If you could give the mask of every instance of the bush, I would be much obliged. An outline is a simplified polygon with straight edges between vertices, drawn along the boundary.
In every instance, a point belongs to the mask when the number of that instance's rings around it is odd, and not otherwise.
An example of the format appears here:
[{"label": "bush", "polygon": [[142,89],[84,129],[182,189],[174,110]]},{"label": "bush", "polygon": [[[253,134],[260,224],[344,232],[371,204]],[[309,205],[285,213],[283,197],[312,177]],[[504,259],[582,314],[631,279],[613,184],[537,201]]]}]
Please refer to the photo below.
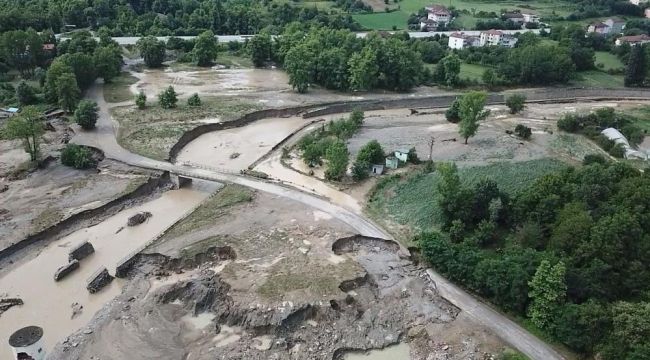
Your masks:
[{"label": "bush", "polygon": [[459,109],[460,111],[460,103],[459,99],[456,99],[446,111],[445,114],[447,121],[451,122],[452,123],[458,123],[460,120]]},{"label": "bush", "polygon": [[513,114],[519,113],[523,110],[526,99],[527,98],[523,95],[519,94],[513,94],[506,98],[506,106],[510,109],[510,113]]},{"label": "bush", "polygon": [[36,96],[36,92],[33,87],[31,87],[26,81],[21,81],[18,85],[16,89],[16,98],[21,105],[30,105],[35,103],[37,99]]},{"label": "bush", "polygon": [[69,144],[61,151],[61,164],[72,167],[78,169],[85,169],[93,167],[97,164],[96,163],[92,156],[92,152],[85,147],[79,145],[73,144]]},{"label": "bush", "polygon": [[517,126],[516,124],[515,130],[514,130],[516,135],[521,138],[527,140],[531,137],[532,133],[532,129],[522,124],[518,124]]},{"label": "bush", "polygon": [[585,156],[582,163],[583,165],[598,164],[605,164],[608,160],[603,156],[599,154],[587,154],[589,155],[585,155]]},{"label": "bush", "polygon": [[158,95],[160,106],[165,109],[168,109],[175,108],[177,104],[178,98],[177,100],[177,95],[173,87],[171,86],[170,86]]},{"label": "bush", "polygon": [[325,174],[326,179],[338,181],[344,176],[348,165],[348,152],[346,144],[339,140],[330,144],[325,153],[325,155],[327,162],[327,167]]},{"label": "bush", "polygon": [[421,162],[417,154],[415,147],[411,147],[413,148],[410,148],[408,153],[407,156],[407,162],[417,165],[418,164]]},{"label": "bush", "polygon": [[83,129],[88,130],[94,129],[98,118],[98,108],[96,103],[92,101],[86,100],[82,100],[79,104],[77,108],[74,113],[74,117],[77,124],[81,126]]},{"label": "bush", "polygon": [[147,99],[146,94],[142,91],[140,91],[139,94],[136,95],[135,100],[136,106],[141,110],[145,109],[146,105],[146,101]]},{"label": "bush", "polygon": [[572,114],[567,114],[558,120],[557,125],[559,129],[568,132],[573,133],[577,132],[580,128],[580,123],[578,117]]},{"label": "bush", "polygon": [[622,144],[616,144],[610,148],[608,152],[611,155],[616,158],[621,158],[621,159],[625,157],[625,153],[626,153],[625,149]]},{"label": "bush", "polygon": [[201,106],[201,100],[198,94],[196,93],[194,93],[187,101],[188,106],[191,106],[196,107]]}]

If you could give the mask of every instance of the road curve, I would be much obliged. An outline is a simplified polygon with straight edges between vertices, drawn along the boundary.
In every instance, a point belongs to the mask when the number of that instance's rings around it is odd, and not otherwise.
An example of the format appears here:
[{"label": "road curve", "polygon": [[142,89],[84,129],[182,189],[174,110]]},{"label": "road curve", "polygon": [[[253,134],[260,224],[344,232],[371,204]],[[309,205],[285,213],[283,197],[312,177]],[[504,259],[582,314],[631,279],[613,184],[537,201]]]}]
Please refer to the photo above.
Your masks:
[{"label": "road curve", "polygon": [[[234,183],[294,200],[324,212],[347,224],[360,234],[373,237],[393,239],[388,233],[361,215],[332,203],[326,199],[289,187],[274,183],[234,174],[228,174],[206,168],[200,168],[188,165],[181,165],[155,160],[131,153],[118,144],[115,136],[119,125],[111,119],[109,106],[104,100],[101,84],[96,84],[88,91],[88,95],[97,102],[99,109],[99,116],[96,130],[88,132],[79,131],[72,140],[74,143],[96,147],[104,151],[106,157],[137,167],[166,171],[194,178],[222,182]],[[465,312],[471,317],[515,348],[534,360],[564,360],[564,357],[550,346],[487,305],[478,300],[431,269],[426,271],[435,284],[440,295]]]}]

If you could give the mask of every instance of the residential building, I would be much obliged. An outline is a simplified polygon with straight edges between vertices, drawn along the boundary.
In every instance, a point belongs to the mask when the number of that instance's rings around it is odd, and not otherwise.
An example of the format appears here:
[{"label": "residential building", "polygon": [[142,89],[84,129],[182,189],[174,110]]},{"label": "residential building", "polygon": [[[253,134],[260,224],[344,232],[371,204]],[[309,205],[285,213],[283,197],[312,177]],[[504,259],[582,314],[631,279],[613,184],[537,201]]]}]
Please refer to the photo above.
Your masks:
[{"label": "residential building", "polygon": [[617,18],[611,18],[604,21],[604,24],[608,26],[609,28],[609,33],[612,34],[617,34],[622,33],[625,27],[625,20],[624,20]]},{"label": "residential building", "polygon": [[397,169],[399,165],[399,161],[396,157],[390,156],[386,158],[385,162],[386,168],[393,169]]},{"label": "residential building", "polygon": [[382,175],[384,170],[384,165],[378,164],[374,164],[376,165],[372,165],[371,174],[374,176]]},{"label": "residential building", "polygon": [[448,25],[451,21],[451,12],[445,7],[441,5],[434,4],[426,7],[425,8],[428,14],[426,19],[434,21],[439,25],[444,26]]},{"label": "residential building", "polygon": [[394,152],[394,157],[398,159],[399,161],[406,162],[408,161],[408,156],[409,150],[405,149],[399,149]]},{"label": "residential building", "polygon": [[514,23],[519,24],[523,24],[525,23],[525,19],[523,15],[519,12],[509,12],[511,13],[506,13],[502,14],[502,19],[506,21],[511,21]]},{"label": "residential building", "polygon": [[436,21],[426,18],[422,18],[420,21],[420,30],[423,31],[433,31],[437,30],[439,25]]},{"label": "residential building", "polygon": [[481,32],[480,37],[480,46],[495,46],[514,47],[517,41],[515,37],[509,34],[506,34],[499,30],[490,29],[490,30]]},{"label": "residential building", "polygon": [[591,24],[590,24],[587,30],[587,32],[592,33],[603,34],[607,34],[609,33],[609,29],[607,25],[601,22],[595,22]]},{"label": "residential building", "polygon": [[587,32],[591,33],[595,33],[604,35],[611,34],[618,34],[622,32],[625,27],[625,21],[621,19],[614,18],[610,18],[602,22],[595,22],[589,25]]},{"label": "residential building", "polygon": [[615,43],[616,46],[619,46],[623,44],[628,44],[632,46],[649,43],[650,41],[650,36],[646,34],[640,34],[642,35],[627,36],[623,36],[617,39]]},{"label": "residential building", "polygon": [[529,13],[522,13],[522,15],[524,18],[524,23],[539,23],[540,21],[540,19],[538,15]]},{"label": "residential building", "polygon": [[461,49],[465,48],[470,47],[480,46],[480,41],[479,37],[474,36],[470,36],[466,34],[457,32],[450,35],[448,42],[448,47],[452,49]]}]

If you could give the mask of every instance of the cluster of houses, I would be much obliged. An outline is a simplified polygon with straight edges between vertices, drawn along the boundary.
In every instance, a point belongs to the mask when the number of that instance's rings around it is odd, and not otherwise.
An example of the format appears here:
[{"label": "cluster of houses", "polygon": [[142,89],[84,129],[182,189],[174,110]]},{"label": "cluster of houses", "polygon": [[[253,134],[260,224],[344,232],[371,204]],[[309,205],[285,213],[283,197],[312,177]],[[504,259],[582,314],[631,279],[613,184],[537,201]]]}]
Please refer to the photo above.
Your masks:
[{"label": "cluster of houses", "polygon": [[409,159],[409,150],[405,149],[398,149],[391,153],[385,159],[385,164],[373,164],[371,170],[371,175],[375,176],[382,175],[385,169],[397,169],[401,163],[406,163]]},{"label": "cluster of houses", "polygon": [[510,48],[514,47],[517,41],[516,37],[510,34],[504,33],[503,31],[491,29],[493,30],[482,31],[479,36],[465,34],[461,32],[457,32],[450,35],[448,41],[448,47],[452,49],[462,49],[470,47],[497,46],[501,46]]},{"label": "cluster of houses", "polygon": [[[441,27],[446,27],[453,19],[451,11],[442,5],[434,4],[425,7],[427,14],[427,16],[420,19],[420,29],[423,31],[434,31]],[[502,18],[507,21],[510,21],[523,27],[527,24],[532,23],[539,23],[540,21],[539,16],[534,14],[517,12],[510,12],[502,14]]]},{"label": "cluster of houses", "polygon": [[[625,20],[615,18],[611,18],[603,21],[595,22],[588,26],[587,31],[589,33],[599,34],[604,36],[621,34],[625,28]],[[615,46],[620,46],[624,44],[628,44],[632,46],[650,43],[650,36],[646,34],[639,35],[622,36],[615,40]]]}]

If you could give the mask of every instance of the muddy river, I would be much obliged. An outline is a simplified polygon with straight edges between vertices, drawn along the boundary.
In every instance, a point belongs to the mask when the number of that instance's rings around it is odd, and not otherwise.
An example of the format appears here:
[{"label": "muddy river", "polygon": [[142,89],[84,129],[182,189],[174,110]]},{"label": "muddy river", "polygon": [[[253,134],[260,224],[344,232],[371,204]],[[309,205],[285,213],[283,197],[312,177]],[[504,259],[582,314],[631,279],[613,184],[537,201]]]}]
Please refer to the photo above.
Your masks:
[{"label": "muddy river", "polygon": [[211,167],[238,171],[246,168],[267,153],[275,145],[300,128],[308,121],[300,117],[290,117],[286,118],[272,118],[260,120],[242,127],[212,132],[202,135],[184,147],[177,157],[178,162],[190,162]]},{"label": "muddy river", "polygon": [[[0,337],[4,344],[12,332],[26,325],[36,325],[43,328],[46,348],[50,349],[55,343],[64,339],[69,334],[84,326],[101,307],[120,293],[123,282],[118,278],[97,294],[90,294],[86,289],[86,279],[101,267],[106,267],[112,275],[117,264],[123,257],[144,245],[181,218],[208,196],[213,189],[213,184],[196,183],[192,187],[163,193],[160,197],[138,206],[120,212],[97,225],[74,232],[50,244],[35,258],[10,272],[0,279],[0,291],[11,297],[19,297],[24,300],[24,305],[11,308],[3,314],[0,323]],[[67,263],[69,248],[88,240],[95,247],[95,253],[82,260],[80,268],[57,283],[52,279],[57,268]],[[134,227],[125,226],[129,217],[140,211],[152,212],[152,216],[146,222]],[[0,346],[0,358],[5,359],[10,358],[10,349],[6,346]],[[73,317],[73,306],[76,303],[83,307],[81,312]]]}]

